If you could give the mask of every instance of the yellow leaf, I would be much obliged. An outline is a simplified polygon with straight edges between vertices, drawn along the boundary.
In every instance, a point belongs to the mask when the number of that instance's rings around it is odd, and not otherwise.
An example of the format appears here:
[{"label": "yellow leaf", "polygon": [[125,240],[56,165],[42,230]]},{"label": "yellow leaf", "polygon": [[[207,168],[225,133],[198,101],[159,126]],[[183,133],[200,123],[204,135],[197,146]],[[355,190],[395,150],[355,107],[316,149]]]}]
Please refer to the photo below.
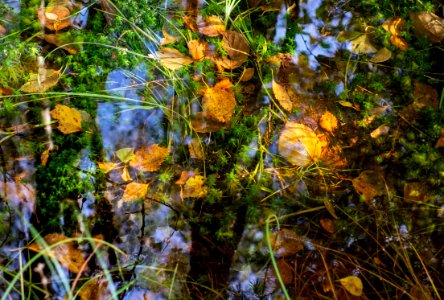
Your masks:
[{"label": "yellow leaf", "polygon": [[165,67],[169,69],[174,70],[180,69],[183,65],[191,64],[193,61],[191,58],[183,54],[179,51],[175,49],[166,47],[161,49],[159,49],[161,50],[154,55],[159,59],[161,64]]},{"label": "yellow leaf", "polygon": [[223,21],[220,17],[216,16],[209,16],[203,19],[202,19],[198,17],[197,23],[198,29],[198,31],[202,34],[207,36],[214,37],[219,35],[225,31],[225,26]]},{"label": "yellow leaf", "polygon": [[224,69],[233,70],[239,67],[243,64],[243,62],[229,59],[228,57],[224,57],[220,58],[212,58],[212,60],[217,66],[223,70]]},{"label": "yellow leaf", "polygon": [[[76,246],[74,242],[65,242],[51,249],[48,253],[46,250],[43,254],[51,258],[55,258],[59,261],[61,265],[65,267],[72,272],[79,273],[85,261],[82,253]],[[50,245],[69,239],[65,235],[56,233],[52,233],[54,234],[49,234],[44,237],[45,242]],[[37,243],[34,243],[29,246],[30,250],[37,252],[41,252],[43,249],[40,248]]]},{"label": "yellow leaf", "polygon": [[321,143],[314,132],[308,127],[304,125],[289,121],[288,120],[278,139],[278,150],[281,155],[291,163],[298,166],[304,166],[310,163],[316,163],[321,154]]},{"label": "yellow leaf", "polygon": [[118,163],[108,162],[98,162],[98,167],[106,173],[110,172],[118,166]]},{"label": "yellow leaf", "polygon": [[390,129],[390,127],[384,124],[383,124],[371,132],[370,135],[372,138],[376,138],[382,135],[384,135],[388,133]]},{"label": "yellow leaf", "polygon": [[60,74],[58,70],[50,69],[40,68],[38,73],[32,73],[29,80],[20,88],[20,91],[27,93],[41,93],[46,91],[57,84],[59,79],[59,74]]},{"label": "yellow leaf", "polygon": [[321,117],[319,123],[320,127],[327,131],[331,133],[338,127],[338,121],[336,117],[331,113],[328,111],[326,111]]},{"label": "yellow leaf", "polygon": [[228,54],[231,60],[237,62],[241,64],[247,61],[250,49],[248,42],[244,35],[238,32],[232,31],[225,31],[223,34],[222,45],[225,50]]},{"label": "yellow leaf", "polygon": [[86,284],[82,286],[81,290],[79,291],[79,295],[81,300],[92,300],[107,299],[111,299],[112,295],[108,289],[108,283],[104,274],[99,275],[97,273],[95,277],[88,281]]},{"label": "yellow leaf", "polygon": [[129,173],[127,166],[126,165],[123,169],[121,177],[121,179],[125,182],[131,181],[132,179]]},{"label": "yellow leaf", "polygon": [[205,156],[204,155],[202,147],[202,143],[196,138],[192,138],[189,143],[188,146],[189,151],[190,153],[190,157],[196,159],[201,159]]},{"label": "yellow leaf", "polygon": [[56,119],[59,123],[58,129],[64,134],[67,134],[76,132],[81,131],[81,123],[82,119],[80,111],[77,110],[64,105],[57,104],[54,109],[50,113],[52,118]]},{"label": "yellow leaf", "polygon": [[374,56],[370,59],[370,62],[377,63],[379,63],[387,61],[391,58],[392,52],[388,49],[384,47],[377,51]]},{"label": "yellow leaf", "polygon": [[122,198],[123,201],[129,201],[127,202],[135,201],[141,199],[142,199],[146,196],[148,189],[148,184],[144,184],[132,182],[133,183],[129,183],[126,187],[123,195]]},{"label": "yellow leaf", "polygon": [[281,107],[285,110],[289,112],[293,111],[293,101],[298,98],[298,96],[292,87],[288,84],[278,84],[273,78],[272,83],[272,89],[275,97],[278,101]]},{"label": "yellow leaf", "polygon": [[42,166],[46,166],[49,156],[51,150],[52,149],[48,148],[41,154],[41,164]]},{"label": "yellow leaf", "polygon": [[399,49],[403,51],[407,51],[409,47],[405,39],[401,37],[393,35],[389,37],[391,38],[390,39],[391,43]]},{"label": "yellow leaf", "polygon": [[387,31],[393,35],[401,36],[403,30],[405,30],[405,26],[406,22],[403,18],[397,17],[394,17],[387,19],[381,26]]},{"label": "yellow leaf", "polygon": [[197,40],[190,40],[187,44],[189,51],[190,56],[196,61],[199,61],[205,58],[205,53],[208,46],[208,43],[205,42],[201,43]]},{"label": "yellow leaf", "polygon": [[363,292],[363,286],[362,282],[360,278],[356,276],[349,276],[339,280],[341,284],[351,295],[356,296],[362,296]]},{"label": "yellow leaf", "polygon": [[156,144],[153,144],[142,148],[136,151],[134,159],[130,161],[130,166],[144,172],[148,172],[157,171],[162,163],[169,154],[169,149],[165,147],[160,146]]},{"label": "yellow leaf", "polygon": [[342,106],[347,107],[348,107],[352,108],[357,111],[360,111],[360,109],[358,105],[347,101],[340,100],[340,101],[337,102]]},{"label": "yellow leaf", "polygon": [[364,34],[360,36],[352,40],[351,39],[351,43],[352,49],[350,50],[354,53],[361,54],[370,54],[375,53],[377,52],[376,48],[372,45],[367,35],[365,34]]},{"label": "yellow leaf", "polygon": [[[184,176],[192,176],[187,178],[185,183],[182,188],[181,193],[182,198],[203,198],[207,195],[208,191],[207,187],[204,186],[206,179],[204,176],[191,174],[187,174]],[[182,181],[177,181],[179,182],[183,182],[183,178]]]},{"label": "yellow leaf", "polygon": [[160,42],[161,45],[170,44],[174,43],[180,40],[180,37],[176,36],[173,36],[168,33],[165,29],[162,29],[162,33],[164,37],[164,38],[161,39]]},{"label": "yellow leaf", "polygon": [[115,153],[119,160],[126,164],[127,163],[131,161],[134,157],[135,156],[133,148],[124,148],[117,150]]},{"label": "yellow leaf", "polygon": [[231,118],[234,112],[236,104],[235,96],[233,91],[231,87],[232,85],[229,79],[224,79],[211,88],[207,88],[204,93],[202,101],[202,105],[204,112],[208,114],[217,121],[224,123],[227,123]]}]

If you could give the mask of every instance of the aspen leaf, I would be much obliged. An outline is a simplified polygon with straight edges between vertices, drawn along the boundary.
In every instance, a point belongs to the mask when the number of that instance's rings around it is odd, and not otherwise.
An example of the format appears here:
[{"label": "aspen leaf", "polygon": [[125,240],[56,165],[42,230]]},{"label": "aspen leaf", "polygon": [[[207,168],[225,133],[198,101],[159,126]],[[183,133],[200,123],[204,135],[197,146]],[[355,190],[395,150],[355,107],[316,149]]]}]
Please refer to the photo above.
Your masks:
[{"label": "aspen leaf", "polygon": [[[43,254],[51,258],[55,258],[59,261],[61,265],[68,269],[70,271],[75,273],[79,273],[85,261],[82,252],[76,248],[76,244],[73,242],[67,242],[59,245],[53,248],[49,251],[45,251]],[[69,239],[65,235],[57,233],[53,233],[45,236],[44,239],[47,244],[50,245]],[[29,246],[30,250],[37,252],[41,252],[43,249],[40,248],[37,243],[34,243]]]},{"label": "aspen leaf", "polygon": [[221,58],[212,58],[212,60],[218,67],[222,72],[223,70],[224,69],[233,70],[239,67],[244,63],[241,61],[232,60],[227,57],[223,57]]},{"label": "aspen leaf", "polygon": [[281,107],[288,112],[291,112],[293,108],[293,101],[298,98],[297,94],[291,86],[292,85],[286,84],[278,84],[273,78],[272,83],[272,89],[275,97],[278,101]]},{"label": "aspen leaf", "polygon": [[388,49],[384,47],[377,51],[374,56],[370,59],[370,62],[377,63],[379,63],[387,61],[391,58],[392,54],[392,52]]},{"label": "aspen leaf", "polygon": [[207,36],[214,37],[219,35],[225,31],[225,26],[223,21],[220,17],[216,16],[209,16],[203,19],[199,17],[198,18],[197,23],[198,31],[202,34]]},{"label": "aspen leaf", "polygon": [[77,110],[64,105],[57,104],[54,109],[50,113],[52,118],[56,119],[59,123],[58,129],[64,134],[68,134],[76,132],[81,131],[81,125],[82,119],[80,111]]},{"label": "aspen leaf", "polygon": [[117,150],[115,153],[119,160],[126,164],[127,163],[128,163],[135,157],[134,150],[133,148],[124,148]]},{"label": "aspen leaf", "polygon": [[319,123],[320,127],[327,131],[331,133],[338,127],[338,121],[336,117],[331,113],[328,111],[326,111],[321,117]]},{"label": "aspen leaf", "polygon": [[107,173],[115,169],[118,165],[118,163],[110,162],[98,162],[98,167],[106,173]]},{"label": "aspen leaf", "polygon": [[129,173],[127,166],[124,166],[121,176],[121,179],[125,182],[131,181],[132,179]]},{"label": "aspen leaf", "polygon": [[148,184],[144,184],[133,182],[131,182],[126,186],[122,199],[124,201],[130,202],[142,199],[146,196],[148,189]]},{"label": "aspen leaf", "polygon": [[204,112],[208,113],[210,117],[214,118],[215,120],[223,123],[227,123],[231,118],[234,112],[236,104],[235,96],[232,88],[232,84],[228,79],[224,79],[216,84],[214,87],[208,88],[204,91],[202,101],[202,105]]},{"label": "aspen leaf", "polygon": [[341,284],[351,295],[356,296],[362,296],[363,292],[363,286],[362,282],[360,278],[356,276],[349,276],[338,280]]},{"label": "aspen leaf", "polygon": [[176,49],[164,47],[164,48],[160,49],[160,51],[155,54],[154,57],[157,57],[162,65],[167,68],[172,70],[176,70],[179,69],[184,65],[191,64],[193,61],[190,57],[186,56]]},{"label": "aspen leaf", "polygon": [[130,162],[130,166],[144,172],[150,172],[157,171],[162,163],[169,154],[169,149],[165,147],[160,146],[156,144],[151,144],[153,145],[146,146],[136,151],[135,156]]},{"label": "aspen leaf", "polygon": [[41,93],[46,91],[57,84],[59,79],[60,74],[58,70],[51,69],[39,68],[39,72],[30,74],[30,78],[19,90],[26,93]]},{"label": "aspen leaf", "polygon": [[244,35],[238,32],[234,31],[226,31],[222,33],[223,37],[222,42],[222,46],[229,56],[231,60],[237,62],[241,64],[247,61],[250,49],[248,42]]},{"label": "aspen leaf", "polygon": [[304,125],[289,121],[288,120],[278,139],[278,150],[281,155],[291,163],[298,166],[304,166],[310,163],[316,163],[320,156],[321,152],[321,143],[314,132],[308,127]]}]

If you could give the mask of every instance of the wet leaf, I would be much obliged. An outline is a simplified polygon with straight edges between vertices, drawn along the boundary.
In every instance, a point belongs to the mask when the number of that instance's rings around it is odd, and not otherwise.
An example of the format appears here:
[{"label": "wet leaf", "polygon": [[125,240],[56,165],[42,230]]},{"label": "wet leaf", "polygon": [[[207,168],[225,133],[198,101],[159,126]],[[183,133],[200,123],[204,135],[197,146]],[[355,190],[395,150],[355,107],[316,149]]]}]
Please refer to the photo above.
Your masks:
[{"label": "wet leaf", "polygon": [[426,106],[430,106],[437,110],[439,109],[439,95],[436,89],[431,86],[427,84],[425,84],[416,80],[414,80],[414,87],[413,96],[415,100],[415,105],[419,108],[425,107]]},{"label": "wet leaf", "polygon": [[384,194],[386,190],[385,187],[384,178],[379,172],[372,170],[367,170],[360,173],[360,175],[352,180],[353,185],[355,189],[364,199],[368,203],[376,197]]},{"label": "wet leaf", "polygon": [[217,121],[224,123],[229,122],[234,112],[236,104],[235,95],[232,89],[232,84],[229,79],[225,79],[218,82],[214,87],[208,88],[204,91],[202,102],[202,107],[204,112],[208,114],[209,117],[213,118]]},{"label": "wet leaf", "polygon": [[41,23],[48,29],[54,31],[60,30],[70,26],[71,24],[70,18],[69,18],[71,14],[71,10],[67,7],[63,5],[57,5],[57,1],[53,1],[54,5],[49,4],[45,9],[43,13],[41,9],[38,9],[38,17]]},{"label": "wet leaf", "polygon": [[173,36],[168,33],[167,30],[163,29],[162,30],[162,35],[165,37],[161,38],[160,43],[161,45],[172,44],[177,42],[181,39],[180,38],[179,36]]},{"label": "wet leaf", "polygon": [[158,58],[163,66],[169,69],[174,70],[180,69],[180,68],[185,65],[190,64],[194,61],[191,58],[183,54],[179,51],[175,49],[171,48],[163,47],[165,48],[159,49],[161,50],[154,55],[154,56]]},{"label": "wet leaf", "polygon": [[374,56],[370,59],[370,62],[377,63],[379,63],[387,61],[390,59],[391,59],[392,52],[388,49],[384,47],[377,51]]},{"label": "wet leaf", "polygon": [[242,66],[243,62],[229,59],[228,57],[224,57],[220,58],[212,58],[212,61],[217,65],[219,70],[222,71],[225,69],[232,70],[233,70],[241,66]]},{"label": "wet leaf", "polygon": [[347,41],[353,40],[361,36],[363,34],[359,32],[356,32],[342,31],[338,34],[337,38],[338,42],[343,43],[344,43]]},{"label": "wet leaf", "polygon": [[64,105],[56,104],[55,108],[50,112],[52,118],[56,119],[59,123],[58,129],[64,134],[68,134],[76,132],[81,131],[81,125],[82,119],[80,111],[77,110]]},{"label": "wet leaf", "polygon": [[136,183],[137,182],[132,182],[128,184],[127,185],[121,200],[129,202],[136,201],[142,199],[146,196],[148,189],[148,184]]},{"label": "wet leaf", "polygon": [[129,173],[127,166],[124,166],[121,176],[121,179],[125,182],[131,181],[132,179]]},{"label": "wet leaf", "polygon": [[115,153],[119,160],[126,164],[130,162],[135,157],[134,150],[133,148],[124,148],[117,150]]},{"label": "wet leaf", "polygon": [[50,153],[51,149],[49,148],[47,148],[41,155],[41,164],[42,166],[46,166]]},{"label": "wet leaf", "polygon": [[405,30],[406,26],[405,27],[406,22],[403,18],[397,17],[394,17],[387,19],[381,26],[387,31],[393,35],[399,36],[401,35],[403,30]]},{"label": "wet leaf", "polygon": [[189,143],[188,146],[190,157],[196,159],[203,159],[204,155],[202,147],[202,143],[196,138],[192,138]]},{"label": "wet leaf", "polygon": [[181,18],[183,20],[186,27],[193,32],[197,32],[197,24],[195,18],[187,16],[185,16]]},{"label": "wet leaf", "polygon": [[119,165],[118,163],[110,162],[98,162],[98,167],[106,173],[107,173],[113,170]]},{"label": "wet leaf", "polygon": [[181,196],[183,199],[188,198],[203,198],[207,195],[208,191],[207,187],[204,186],[206,179],[203,175],[197,175],[192,171],[185,172],[185,171],[181,173],[181,178],[175,183],[178,184],[183,185],[181,191]]},{"label": "wet leaf", "polygon": [[270,237],[270,243],[272,247],[274,255],[278,257],[293,255],[302,250],[303,250],[304,246],[302,240],[295,232],[288,229],[282,229],[272,233]]},{"label": "wet leaf", "polygon": [[369,54],[376,53],[377,49],[372,45],[367,35],[363,34],[355,39],[351,40],[351,50],[353,53],[362,54]]},{"label": "wet leaf", "polygon": [[339,100],[341,101],[337,101],[341,106],[348,107],[352,108],[357,111],[360,111],[359,105],[357,104],[352,103],[347,101]]},{"label": "wet leaf", "polygon": [[134,159],[130,161],[130,166],[135,168],[141,171],[145,172],[149,171],[150,172],[157,171],[162,163],[169,154],[169,149],[165,147],[160,146],[156,144],[153,144],[142,148],[136,151]]},{"label": "wet leaf", "polygon": [[210,114],[205,112],[200,112],[194,115],[193,115],[191,119],[191,123],[193,130],[199,133],[205,133],[216,132],[223,128],[225,128],[225,123],[215,120],[217,119]]},{"label": "wet leaf", "polygon": [[336,226],[334,225],[334,221],[330,219],[324,218],[325,219],[321,219],[320,222],[321,227],[327,232],[331,234],[335,233],[336,231]]},{"label": "wet leaf", "polygon": [[245,68],[242,74],[240,75],[239,80],[240,81],[244,82],[248,81],[253,77],[255,70],[254,68]]},{"label": "wet leaf", "polygon": [[430,41],[437,43],[441,42],[444,38],[444,21],[436,15],[430,12],[425,11],[423,12],[409,12],[409,16],[413,22],[413,26],[418,35],[422,36],[426,36]]},{"label": "wet leaf", "polygon": [[[276,264],[279,271],[280,276],[284,284],[288,285],[289,284],[293,282],[294,277],[294,273],[293,269],[289,263],[283,258],[281,258],[277,260]],[[276,284],[279,284],[279,282],[276,275],[276,271],[273,267],[273,274],[276,279]]]},{"label": "wet leaf", "polygon": [[320,127],[327,131],[331,133],[338,127],[338,121],[336,117],[331,113],[328,111],[326,111],[321,117],[319,123]]},{"label": "wet leaf", "polygon": [[180,177],[175,183],[175,184],[184,185],[189,178],[194,177],[196,176],[196,172],[192,171],[182,171]]},{"label": "wet leaf", "polygon": [[203,19],[199,17],[198,18],[197,23],[198,31],[202,34],[208,36],[213,37],[217,36],[221,34],[225,31],[225,26],[223,21],[220,17],[216,16],[209,16]]},{"label": "wet leaf", "polygon": [[304,166],[312,163],[316,163],[320,156],[321,152],[321,144],[315,133],[308,127],[304,125],[289,121],[286,124],[279,137],[278,144],[278,150],[281,155],[291,163],[298,166]]},{"label": "wet leaf", "polygon": [[223,33],[222,46],[228,54],[231,60],[240,64],[247,62],[250,49],[248,42],[244,35],[238,32],[234,31],[225,31]]},{"label": "wet leaf", "polygon": [[389,132],[390,128],[390,127],[384,124],[383,124],[371,132],[370,135],[372,138],[376,138],[382,135],[385,135]]},{"label": "wet leaf", "polygon": [[272,89],[275,97],[278,101],[281,107],[288,112],[291,112],[293,109],[293,101],[298,98],[298,97],[295,91],[290,84],[278,84],[273,78],[272,85]]},{"label": "wet leaf", "polygon": [[203,42],[202,43],[197,40],[190,40],[187,44],[189,51],[190,56],[194,59],[192,60],[198,61],[203,60],[205,57],[205,53],[209,43]]},{"label": "wet leaf", "polygon": [[430,193],[429,189],[426,184],[419,182],[408,182],[404,184],[403,192],[404,196],[404,201],[408,203],[426,202],[430,197]]},{"label": "wet leaf", "polygon": [[[49,257],[57,259],[59,263],[70,271],[76,273],[80,272],[85,261],[82,252],[76,248],[76,243],[72,242],[67,242],[59,245],[51,249],[48,253],[46,250],[43,254]],[[56,243],[61,242],[68,239],[65,235],[57,233],[53,233],[45,236],[44,239],[48,245],[52,245]],[[41,252],[42,250],[37,243],[34,243],[29,246],[30,250],[37,252]]]},{"label": "wet leaf", "polygon": [[363,292],[363,286],[362,282],[360,278],[356,276],[349,276],[339,280],[341,284],[351,295],[356,296],[362,296]]},{"label": "wet leaf", "polygon": [[59,79],[60,74],[58,70],[51,69],[39,68],[39,72],[30,74],[30,78],[19,90],[26,93],[41,93],[46,91],[57,84]]},{"label": "wet leaf", "polygon": [[75,54],[79,53],[79,49],[77,45],[71,45],[69,44],[73,42],[72,41],[68,41],[63,38],[61,34],[45,34],[44,36],[44,40],[49,43],[61,48],[65,50],[69,53],[71,54]]},{"label": "wet leaf", "polygon": [[104,274],[98,275],[90,280],[84,285],[82,287],[80,291],[79,290],[79,295],[81,300],[98,300],[111,299],[112,295],[108,289],[108,283]]},{"label": "wet leaf", "polygon": [[407,51],[409,47],[405,39],[401,37],[393,35],[391,37],[390,35],[390,40],[393,45],[399,49],[403,51]]}]

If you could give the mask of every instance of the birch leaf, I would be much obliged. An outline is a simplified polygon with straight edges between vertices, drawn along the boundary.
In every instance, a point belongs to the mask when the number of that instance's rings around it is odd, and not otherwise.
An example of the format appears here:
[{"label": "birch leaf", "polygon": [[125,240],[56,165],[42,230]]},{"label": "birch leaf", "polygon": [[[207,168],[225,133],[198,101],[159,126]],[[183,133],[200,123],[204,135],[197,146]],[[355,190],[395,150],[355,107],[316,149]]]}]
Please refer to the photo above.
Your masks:
[{"label": "birch leaf", "polygon": [[223,123],[227,123],[231,118],[235,110],[236,102],[234,93],[232,89],[232,84],[229,79],[224,79],[216,84],[214,87],[208,88],[205,91],[203,96],[202,103],[203,110],[216,120]]},{"label": "birch leaf", "polygon": [[160,146],[156,144],[153,144],[142,148],[136,151],[134,159],[130,161],[130,166],[135,168],[140,171],[145,172],[149,171],[150,172],[157,171],[162,163],[169,154],[169,149],[165,147]]},{"label": "birch leaf", "polygon": [[237,62],[241,64],[247,61],[250,49],[248,42],[244,35],[238,32],[234,31],[225,31],[223,33],[222,46],[228,54],[231,60]]},{"label": "birch leaf", "polygon": [[81,131],[81,125],[82,119],[80,111],[77,110],[64,105],[57,104],[54,109],[50,113],[52,118],[56,119],[59,123],[58,129],[64,134],[68,134],[76,132]]},{"label": "birch leaf", "polygon": [[165,67],[169,69],[174,70],[180,69],[183,65],[191,64],[193,61],[190,57],[186,56],[176,49],[164,47],[158,52],[157,52],[155,56],[159,59],[160,63]]},{"label": "birch leaf", "polygon": [[273,78],[272,85],[272,89],[275,97],[278,101],[281,107],[288,112],[291,112],[293,108],[293,100],[297,98],[298,97],[295,91],[294,90],[290,85],[286,84],[278,84]]},{"label": "birch leaf", "polygon": [[341,284],[351,295],[356,296],[362,296],[363,292],[363,286],[362,282],[360,278],[356,276],[349,276],[339,280]]},{"label": "birch leaf", "polygon": [[146,196],[148,189],[148,184],[144,184],[132,182],[127,185],[121,200],[129,202],[140,200],[138,199],[142,199]]},{"label": "birch leaf", "polygon": [[30,78],[19,90],[26,93],[41,93],[46,91],[57,84],[59,79],[60,74],[58,70],[51,69],[39,68],[39,72],[30,74]]},{"label": "birch leaf", "polygon": [[207,36],[214,37],[219,35],[225,31],[225,26],[223,21],[220,17],[216,16],[209,16],[203,19],[198,17],[197,23],[198,31],[202,34]]},{"label": "birch leaf", "polygon": [[208,46],[208,43],[204,42],[202,43],[197,40],[190,40],[187,44],[189,51],[189,53],[193,60],[198,61],[203,60],[205,57],[205,53]]},{"label": "birch leaf", "polygon": [[118,163],[110,162],[98,162],[98,167],[106,173],[107,173],[115,169],[118,165]]},{"label": "birch leaf", "polygon": [[134,150],[133,148],[124,148],[117,150],[115,153],[119,160],[126,164],[127,163],[128,163],[135,157]]}]

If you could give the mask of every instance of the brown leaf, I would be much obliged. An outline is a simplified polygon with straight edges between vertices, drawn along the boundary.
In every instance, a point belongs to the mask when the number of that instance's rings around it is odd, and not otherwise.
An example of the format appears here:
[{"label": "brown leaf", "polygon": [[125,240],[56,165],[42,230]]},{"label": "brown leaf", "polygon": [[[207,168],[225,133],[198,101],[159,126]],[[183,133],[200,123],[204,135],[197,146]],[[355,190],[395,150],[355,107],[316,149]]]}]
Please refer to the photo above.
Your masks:
[{"label": "brown leaf", "polygon": [[248,42],[244,35],[238,32],[232,31],[225,31],[223,34],[222,45],[225,50],[228,54],[231,60],[237,62],[241,64],[247,61],[250,49]]},{"label": "brown leaf", "polygon": [[321,227],[327,232],[331,234],[332,234],[336,232],[336,228],[333,220],[324,218],[325,219],[321,219],[320,222]]},{"label": "brown leaf", "polygon": [[384,124],[382,125],[381,125],[370,133],[370,135],[372,138],[376,138],[382,135],[386,135],[389,132],[390,128],[390,127]]},{"label": "brown leaf", "polygon": [[190,153],[190,157],[196,159],[203,159],[204,155],[202,147],[202,143],[196,138],[192,138],[189,143],[188,146],[189,151]]},{"label": "brown leaf", "polygon": [[[76,273],[80,272],[85,261],[82,252],[76,248],[76,243],[71,241],[69,242],[63,243],[53,248],[48,252],[43,253],[48,257],[58,259],[59,263],[70,271]],[[53,233],[45,236],[44,239],[48,245],[52,245],[56,243],[61,242],[68,239],[65,235],[57,233]],[[41,252],[43,249],[40,248],[37,243],[34,243],[29,246],[30,250],[37,252]]]},{"label": "brown leaf", "polygon": [[295,232],[288,229],[282,229],[272,233],[270,237],[270,243],[272,247],[274,254],[278,257],[287,256],[295,254],[301,250],[303,250],[304,246],[302,240]]},{"label": "brown leaf", "polygon": [[401,35],[403,30],[405,30],[406,26],[405,27],[406,22],[403,18],[397,17],[393,17],[388,19],[382,24],[383,29],[384,29],[393,35],[399,36]]},{"label": "brown leaf", "polygon": [[39,68],[38,73],[34,73],[30,74],[30,78],[19,90],[26,93],[41,93],[46,91],[57,84],[59,79],[60,74],[58,70],[51,69]]},{"label": "brown leaf", "polygon": [[174,70],[180,69],[183,65],[191,64],[193,61],[190,57],[186,56],[176,49],[164,47],[164,48],[159,49],[161,50],[154,55],[159,59],[161,64],[165,67],[169,69]]},{"label": "brown leaf", "polygon": [[191,117],[191,123],[193,130],[199,133],[205,133],[216,132],[220,130],[221,129],[226,127],[226,124],[222,122],[215,120],[217,119],[210,114],[205,112],[199,112]]},{"label": "brown leaf", "polygon": [[235,96],[232,88],[232,84],[229,79],[224,79],[216,84],[214,87],[207,88],[204,92],[202,100],[202,106],[205,113],[209,114],[209,116],[220,122],[225,123],[229,122],[234,112],[236,104]]},{"label": "brown leaf", "polygon": [[409,16],[413,22],[413,26],[418,35],[426,36],[428,38],[433,42],[437,43],[441,42],[444,38],[444,21],[436,15],[430,12],[425,11],[423,12],[409,12]]},{"label": "brown leaf", "polygon": [[108,288],[108,282],[103,274],[101,276],[96,274],[96,276],[90,280],[84,285],[82,287],[80,291],[79,290],[79,295],[81,300],[97,300],[112,299],[112,296]]},{"label": "brown leaf", "polygon": [[57,5],[56,1],[54,1],[54,5],[49,4],[45,9],[43,13],[41,9],[38,9],[38,17],[41,23],[48,29],[54,31],[60,30],[70,26],[71,24],[70,18],[71,12],[70,8],[63,5]]},{"label": "brown leaf", "polygon": [[228,57],[224,57],[220,58],[212,58],[212,61],[217,65],[219,70],[222,71],[225,69],[232,70],[233,70],[241,66],[242,66],[243,62],[229,59]]},{"label": "brown leaf", "polygon": [[376,197],[383,195],[386,191],[385,187],[384,178],[379,172],[371,170],[367,170],[360,173],[360,175],[352,180],[353,185],[357,193],[361,195],[367,203],[368,203]]},{"label": "brown leaf", "polygon": [[205,42],[202,43],[197,40],[190,40],[187,44],[189,51],[190,56],[194,59],[192,60],[198,61],[203,60],[205,57],[205,53],[209,43]]},{"label": "brown leaf", "polygon": [[393,35],[389,37],[391,38],[390,39],[391,43],[399,49],[403,51],[407,51],[409,48],[409,47],[405,39],[401,37]]},{"label": "brown leaf", "polygon": [[157,144],[153,144],[142,148],[136,151],[134,159],[130,161],[130,166],[144,172],[150,172],[157,171],[162,163],[169,154],[169,149],[165,147],[160,146]]},{"label": "brown leaf", "polygon": [[186,27],[193,32],[197,32],[197,26],[195,18],[187,16],[182,17],[182,21],[183,20]]},{"label": "brown leaf", "polygon": [[101,8],[103,12],[103,14],[106,20],[108,25],[110,26],[114,24],[114,20],[117,13],[117,11],[115,7],[110,0],[99,0]]},{"label": "brown leaf", "polygon": [[49,156],[51,150],[52,149],[48,148],[44,151],[43,151],[40,158],[41,158],[41,164],[42,166],[46,166]]},{"label": "brown leaf", "polygon": [[294,101],[299,98],[292,86],[289,84],[278,84],[273,78],[272,85],[272,89],[275,97],[278,101],[281,107],[285,110],[289,112],[293,111],[293,101]]},{"label": "brown leaf", "polygon": [[64,134],[68,134],[76,132],[81,131],[81,125],[82,119],[80,111],[77,110],[64,105],[56,104],[55,108],[50,112],[52,118],[58,120],[59,124],[58,129]]},{"label": "brown leaf", "polygon": [[[294,273],[293,269],[289,263],[283,258],[281,258],[277,260],[276,264],[279,271],[280,276],[283,282],[283,283],[287,285],[292,283],[294,278]],[[276,279],[276,284],[279,284],[279,282],[276,275],[276,271],[273,267],[273,274]]]},{"label": "brown leaf", "polygon": [[336,117],[331,113],[328,111],[326,111],[321,117],[319,123],[320,127],[327,131],[331,133],[338,127],[338,121]]},{"label": "brown leaf", "polygon": [[225,31],[225,26],[223,21],[220,17],[216,16],[209,16],[205,18],[198,17],[197,23],[198,31],[202,34],[208,36],[213,37],[217,36],[221,34]]},{"label": "brown leaf", "polygon": [[71,45],[69,44],[73,42],[72,41],[68,41],[63,38],[62,34],[45,34],[44,36],[44,40],[49,43],[57,46],[60,47],[68,52],[68,53],[72,54],[76,54],[80,51],[77,45]]},{"label": "brown leaf", "polygon": [[289,121],[285,125],[284,129],[282,130],[278,140],[278,150],[281,155],[291,163],[298,166],[304,166],[310,163],[316,163],[320,156],[321,152],[321,144],[315,133],[308,127],[304,125]]},{"label": "brown leaf", "polygon": [[244,82],[248,81],[253,77],[255,70],[254,68],[245,68],[242,74],[240,75],[239,80],[240,81]]},{"label": "brown leaf", "polygon": [[437,141],[435,145],[435,148],[444,148],[444,128],[442,128],[441,131],[441,135]]},{"label": "brown leaf", "polygon": [[130,202],[142,199],[146,196],[148,189],[148,184],[144,184],[133,182],[132,182],[128,184],[127,185],[121,200],[125,201]]},{"label": "brown leaf", "polygon": [[392,52],[388,49],[384,47],[377,51],[374,56],[370,59],[370,62],[377,63],[379,63],[387,61],[391,58]]},{"label": "brown leaf", "polygon": [[437,90],[431,86],[427,84],[422,83],[416,80],[414,80],[414,88],[413,95],[415,102],[415,107],[416,105],[419,109],[420,108],[427,106],[431,106],[432,107],[436,110],[438,110],[439,106],[439,96]]}]

